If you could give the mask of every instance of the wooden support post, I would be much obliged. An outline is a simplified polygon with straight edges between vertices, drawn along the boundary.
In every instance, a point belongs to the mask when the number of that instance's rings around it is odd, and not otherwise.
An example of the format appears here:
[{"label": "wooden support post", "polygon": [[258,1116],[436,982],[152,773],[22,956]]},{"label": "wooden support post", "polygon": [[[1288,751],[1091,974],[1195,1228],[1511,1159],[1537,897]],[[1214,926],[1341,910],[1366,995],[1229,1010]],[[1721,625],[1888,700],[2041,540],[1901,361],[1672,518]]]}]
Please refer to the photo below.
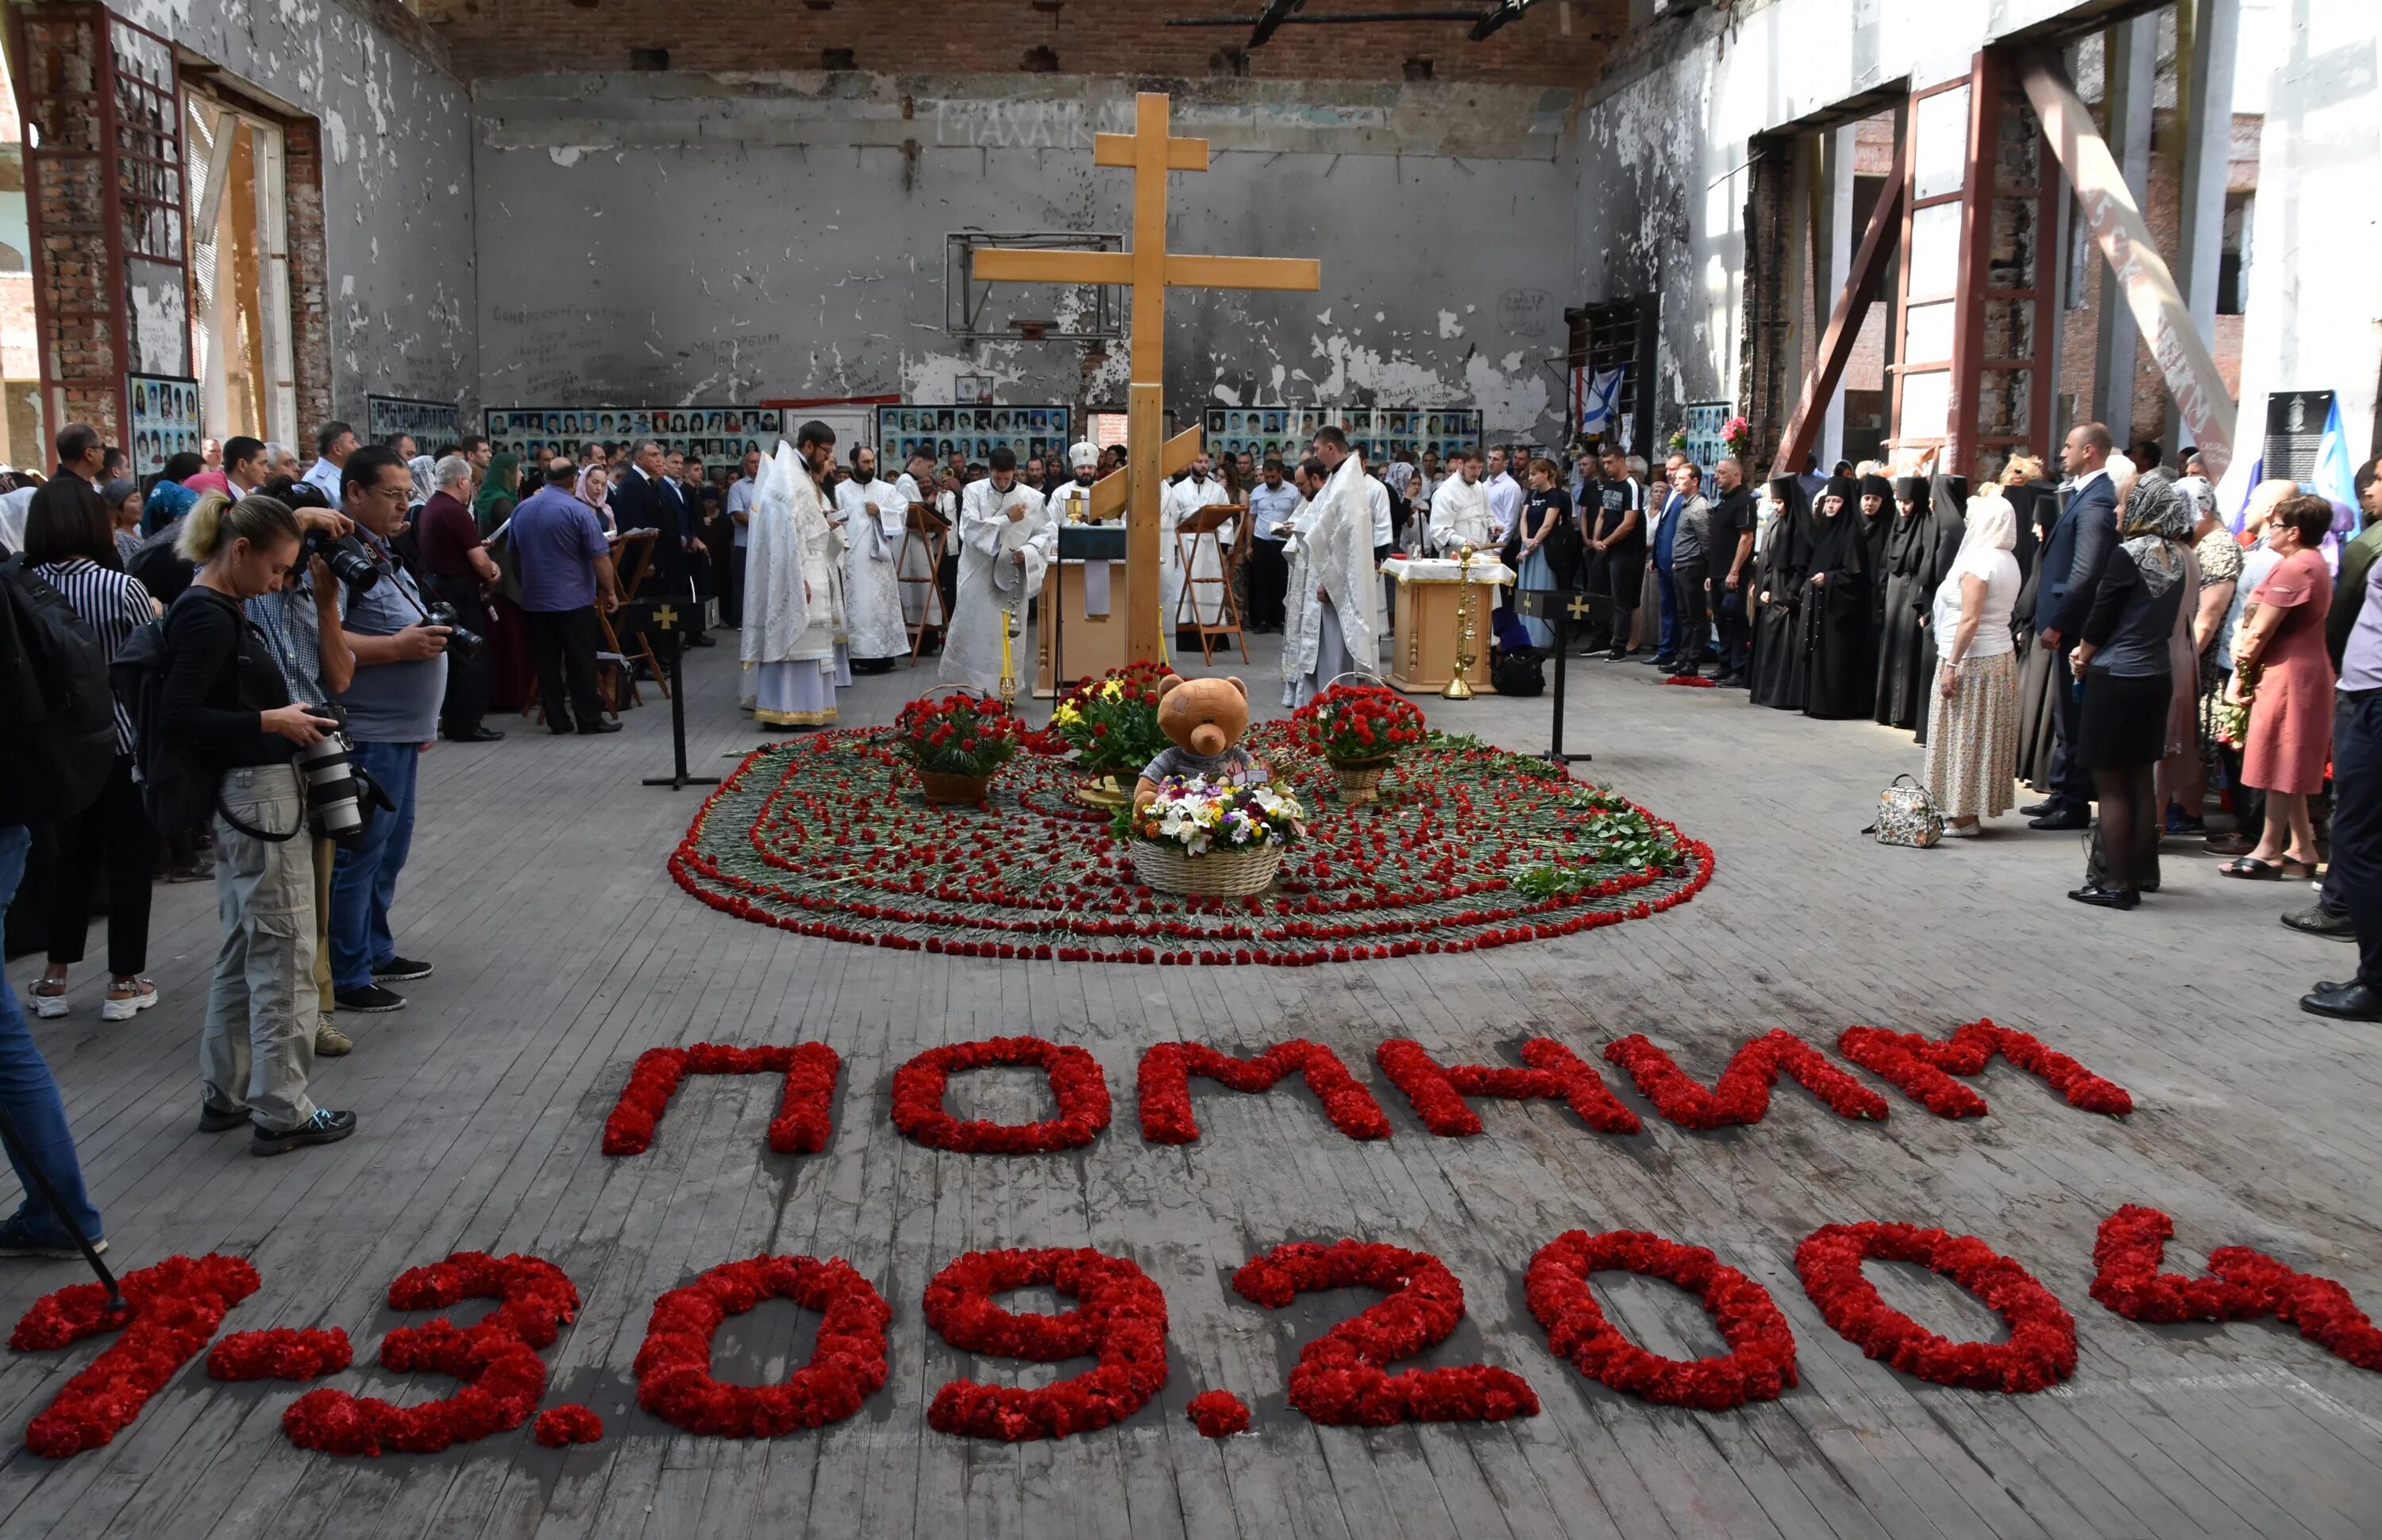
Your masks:
[{"label": "wooden support post", "polygon": [[1896,170],[1874,209],[1843,290],[1839,293],[1811,371],[1807,374],[1771,475],[1796,474],[1815,440],[1829,400],[1835,395],[1869,309],[1883,284],[1902,220],[1902,205],[1908,190],[1909,134],[1897,153]]}]

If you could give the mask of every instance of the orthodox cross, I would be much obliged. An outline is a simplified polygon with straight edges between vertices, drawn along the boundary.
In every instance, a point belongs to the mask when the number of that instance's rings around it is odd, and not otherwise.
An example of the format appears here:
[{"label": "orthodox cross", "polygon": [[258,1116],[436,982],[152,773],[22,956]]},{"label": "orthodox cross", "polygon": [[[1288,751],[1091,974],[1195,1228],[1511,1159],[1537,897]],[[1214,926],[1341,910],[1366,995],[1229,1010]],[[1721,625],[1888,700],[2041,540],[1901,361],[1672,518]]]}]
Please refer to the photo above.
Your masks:
[{"label": "orthodox cross", "polygon": [[1132,291],[1127,459],[1122,488],[1105,495],[1097,487],[1092,499],[1095,518],[1122,500],[1127,509],[1127,640],[1130,657],[1155,662],[1162,656],[1161,637],[1174,617],[1160,616],[1160,505],[1165,475],[1189,463],[1201,443],[1197,427],[1163,443],[1162,358],[1166,287],[1185,287],[1311,291],[1320,289],[1320,263],[1317,260],[1177,254],[1166,250],[1168,175],[1173,171],[1203,172],[1209,168],[1207,141],[1170,136],[1170,98],[1162,92],[1138,94],[1135,133],[1097,135],[1094,164],[1134,171],[1133,246],[1129,251],[979,250],[974,253],[973,276],[981,280],[1124,286]]}]

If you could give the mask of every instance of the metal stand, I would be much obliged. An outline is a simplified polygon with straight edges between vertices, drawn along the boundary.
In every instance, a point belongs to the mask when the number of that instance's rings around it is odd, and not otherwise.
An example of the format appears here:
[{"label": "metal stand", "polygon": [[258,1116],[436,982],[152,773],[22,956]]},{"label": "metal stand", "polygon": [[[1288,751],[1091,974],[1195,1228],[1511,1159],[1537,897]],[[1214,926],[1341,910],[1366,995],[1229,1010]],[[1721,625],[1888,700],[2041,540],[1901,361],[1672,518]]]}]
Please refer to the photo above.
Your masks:
[{"label": "metal stand", "polygon": [[1588,618],[1593,608],[1586,595],[1534,592],[1519,595],[1536,615],[1552,622],[1555,635],[1555,666],[1553,691],[1552,747],[1542,757],[1551,763],[1563,765],[1593,760],[1591,752],[1567,752],[1563,749],[1569,625],[1573,620]]},{"label": "metal stand", "polygon": [[117,1279],[69,1214],[47,1177],[23,1143],[4,1108],[0,1108],[0,1143],[4,1143],[8,1154],[65,1228],[106,1291],[109,1311],[122,1311],[128,1308]]},{"label": "metal stand", "polygon": [[675,791],[690,786],[719,784],[719,777],[690,775],[687,759],[682,666],[685,644],[677,626],[679,613],[670,599],[641,602],[632,607],[645,608],[649,627],[669,636],[669,667],[675,769],[672,776],[643,778],[643,785],[667,787]]}]

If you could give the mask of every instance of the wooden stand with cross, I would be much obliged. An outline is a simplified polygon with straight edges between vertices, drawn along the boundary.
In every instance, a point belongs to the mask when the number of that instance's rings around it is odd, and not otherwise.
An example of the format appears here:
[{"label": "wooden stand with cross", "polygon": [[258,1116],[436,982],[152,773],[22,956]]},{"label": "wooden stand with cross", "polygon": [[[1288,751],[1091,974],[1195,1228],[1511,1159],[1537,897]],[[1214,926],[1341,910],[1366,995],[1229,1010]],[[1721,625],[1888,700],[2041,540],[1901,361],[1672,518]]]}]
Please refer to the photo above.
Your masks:
[{"label": "wooden stand with cross", "polygon": [[1568,643],[1570,624],[1588,620],[1595,608],[1588,596],[1582,593],[1528,589],[1517,593],[1519,614],[1549,621],[1554,629],[1555,647],[1552,715],[1553,738],[1551,749],[1543,757],[1552,763],[1564,765],[1594,759],[1590,752],[1565,753],[1563,745],[1565,716],[1566,664],[1570,650]]},{"label": "wooden stand with cross", "polygon": [[645,625],[669,637],[671,644],[668,648],[675,771],[671,776],[643,778],[642,785],[664,786],[675,790],[690,786],[718,786],[720,777],[692,776],[688,768],[682,679],[682,660],[686,649],[678,629],[682,617],[673,598],[637,601],[622,606],[623,610],[642,610]]},{"label": "wooden stand with cross", "polygon": [[[1313,260],[1171,254],[1166,247],[1168,174],[1209,169],[1207,141],[1170,137],[1168,95],[1148,92],[1137,95],[1135,133],[1097,135],[1095,165],[1129,168],[1135,173],[1133,245],[1129,251],[980,250],[974,254],[973,277],[987,282],[1041,282],[1125,287],[1132,291],[1127,459],[1122,486],[1107,499],[1127,508],[1127,647],[1135,661],[1161,661],[1167,625],[1160,593],[1160,503],[1165,475],[1193,458],[1201,437],[1197,427],[1163,443],[1162,361],[1165,290],[1169,286],[1315,291],[1320,287],[1320,263]],[[1111,478],[1095,484],[1095,508],[1103,501],[1099,492]]]}]

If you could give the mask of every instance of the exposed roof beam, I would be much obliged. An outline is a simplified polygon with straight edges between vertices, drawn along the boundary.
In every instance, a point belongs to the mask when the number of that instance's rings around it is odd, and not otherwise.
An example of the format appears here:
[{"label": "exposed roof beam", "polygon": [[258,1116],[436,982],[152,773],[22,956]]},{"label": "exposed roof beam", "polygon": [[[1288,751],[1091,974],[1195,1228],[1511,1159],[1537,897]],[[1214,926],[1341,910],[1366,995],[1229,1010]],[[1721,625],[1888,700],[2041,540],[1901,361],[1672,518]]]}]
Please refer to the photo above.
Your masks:
[{"label": "exposed roof beam", "polygon": [[1480,14],[1469,35],[1471,42],[1484,40],[1504,26],[1519,18],[1537,0],[1494,0],[1488,9]]},{"label": "exposed roof beam", "polygon": [[1304,6],[1306,0],[1267,0],[1256,20],[1246,46],[1251,50],[1263,46],[1284,21]]}]

